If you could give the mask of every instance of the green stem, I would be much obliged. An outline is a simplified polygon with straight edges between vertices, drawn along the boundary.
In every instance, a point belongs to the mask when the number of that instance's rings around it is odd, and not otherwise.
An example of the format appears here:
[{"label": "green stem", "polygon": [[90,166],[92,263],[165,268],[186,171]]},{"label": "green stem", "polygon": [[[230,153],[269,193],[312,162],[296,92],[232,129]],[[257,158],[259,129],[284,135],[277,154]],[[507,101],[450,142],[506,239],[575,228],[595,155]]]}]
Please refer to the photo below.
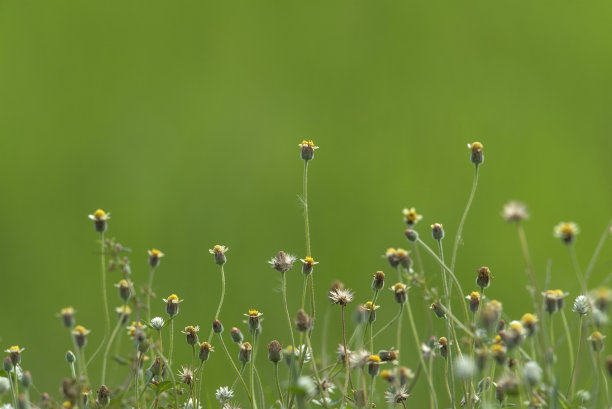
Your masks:
[{"label": "green stem", "polygon": [[88,375],[87,369],[87,365],[85,364],[86,360],[85,359],[85,355],[84,348],[80,348],[78,349],[80,354],[81,360],[83,363],[83,374],[85,377],[86,383],[91,386]]},{"label": "green stem", "polygon": [[[220,300],[216,311],[214,319],[219,319],[219,317],[224,300],[226,289],[226,283],[224,270],[224,266],[222,264],[220,268],[221,270],[221,279],[222,283],[221,294]],[[213,332],[212,327],[208,338],[208,342],[210,343],[212,339],[213,335]]]},{"label": "green stem", "polygon": [[[568,387],[567,396],[568,394],[568,400],[571,400],[575,393],[575,381],[576,383],[575,375],[576,363],[580,354],[581,347],[582,343],[582,333],[583,319],[583,315],[580,315],[579,325],[578,342],[578,348],[576,354],[576,358],[572,366],[570,377],[570,384]],[[571,351],[570,354],[571,356]]]},{"label": "green stem", "polygon": [[172,319],[170,323],[170,346],[168,360],[168,364],[171,365],[172,361],[173,354],[174,338],[174,320]]},{"label": "green stem", "polygon": [[281,408],[284,408],[283,394],[282,393],[279,380],[278,369],[278,363],[275,363],[275,378],[277,390],[278,396],[279,394],[279,399],[281,404]]},{"label": "green stem", "polygon": [[347,396],[348,386],[350,374],[350,366],[348,353],[347,348],[346,339],[345,316],[345,305],[341,305],[341,316],[342,330],[343,342],[345,361],[345,382],[343,391],[342,402],[340,407],[344,407],[344,404]]},{"label": "green stem", "polygon": [[585,280],[581,272],[577,258],[574,245],[571,243],[567,245],[573,267],[577,278],[581,288],[583,294],[587,294],[587,289],[586,285]]},{"label": "green stem", "polygon": [[585,273],[585,282],[588,286],[588,282],[596,261],[598,258],[601,250],[604,244],[606,239],[610,233],[610,227],[612,227],[612,221],[610,221],[606,227],[598,243],[594,253],[589,263]]},{"label": "green stem", "polygon": [[103,304],[105,316],[105,335],[104,339],[108,339],[110,332],[110,317],[109,313],[106,278],[105,248],[104,236],[104,232],[100,232],[101,242],[100,256],[101,262],[101,273]]},{"label": "green stem", "polygon": [[253,408],[257,409],[256,399],[254,393],[254,373],[256,342],[257,337],[256,332],[257,331],[253,331],[252,338],[253,342],[252,355],[250,362],[250,391],[252,399],[253,404]]},{"label": "green stem", "polygon": [[147,290],[148,292],[146,299],[147,299],[147,306],[146,304],[147,312],[147,322],[151,322],[151,300],[153,293],[152,288],[155,270],[156,270],[153,266],[150,270],[148,284]]},{"label": "green stem", "polygon": [[286,281],[286,273],[281,273],[282,284],[282,288],[283,302],[287,320],[289,327],[291,336],[292,344],[295,348],[296,347],[294,335],[292,325],[292,321],[289,313],[288,306],[287,298]]},{"label": "green stem", "polygon": [[[568,345],[568,352],[570,363],[570,367],[574,368],[575,366],[574,352],[571,334],[564,310],[561,310],[561,314],[564,327],[565,335]],[[582,320],[582,315],[581,317],[581,322]],[[570,379],[571,381],[571,376]]]},{"label": "green stem", "polygon": [[601,362],[600,352],[597,352],[596,356],[597,360],[597,364],[602,378],[603,379],[605,394],[606,408],[610,408],[609,398],[609,394],[608,383],[606,375],[603,366]]},{"label": "green stem", "polygon": [[472,187],[467,203],[458,227],[454,241],[451,262],[451,270],[454,270],[456,259],[459,242],[460,241],[464,225],[469,211],[475,194],[478,182],[478,174],[479,166],[475,165],[474,175]]},{"label": "green stem", "polygon": [[125,302],[123,305],[123,311],[119,318],[117,323],[115,326],[106,346],[103,358],[102,369],[102,379],[101,381],[102,385],[106,385],[105,381],[106,377],[106,372],[108,357],[109,352],[113,343],[113,341],[118,331],[122,324],[126,314],[127,303]]},{"label": "green stem", "polygon": [[243,378],[240,371],[237,368],[232,358],[231,357],[222,337],[221,334],[217,334],[219,338],[223,348],[235,372],[240,380],[247,395],[249,401],[252,407],[254,407],[252,396],[249,392],[249,388],[247,387],[246,383]]},{"label": "green stem", "polygon": [[[448,356],[446,361],[449,365],[445,365],[445,377],[450,379],[450,403],[452,408],[455,408],[454,387],[454,378],[452,348],[448,348]],[[450,289],[448,283],[447,274],[441,266],[441,273],[443,278],[444,294],[447,306],[447,310],[452,314]],[[452,320],[447,315],[446,322],[447,338],[454,340],[455,345],[459,345],[456,336],[453,337],[454,332],[452,329]],[[441,239],[437,240],[440,260],[444,263],[444,253]]]}]

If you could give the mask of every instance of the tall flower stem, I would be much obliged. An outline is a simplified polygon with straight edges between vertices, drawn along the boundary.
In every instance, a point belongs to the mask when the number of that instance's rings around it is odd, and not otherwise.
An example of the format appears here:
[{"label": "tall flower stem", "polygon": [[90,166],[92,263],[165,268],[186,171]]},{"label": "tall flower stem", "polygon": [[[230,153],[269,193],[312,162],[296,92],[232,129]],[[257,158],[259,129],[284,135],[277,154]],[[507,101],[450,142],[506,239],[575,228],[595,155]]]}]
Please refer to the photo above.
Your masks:
[{"label": "tall flower stem", "polygon": [[430,391],[430,397],[434,407],[437,409],[438,407],[436,393],[430,371],[429,371],[422,354],[420,347],[420,342],[413,315],[412,309],[409,298],[406,303],[409,320],[415,343],[420,362],[426,377]]},{"label": "tall flower stem", "polygon": [[289,313],[288,306],[287,298],[286,281],[286,273],[281,273],[282,284],[282,288],[283,302],[287,320],[289,327],[291,336],[292,344],[295,347],[293,348],[297,347],[295,343],[294,332],[293,334],[292,321]]},{"label": "tall flower stem", "polygon": [[174,340],[174,320],[172,319],[170,323],[170,345],[168,359],[168,364],[171,365],[172,361],[173,352]]},{"label": "tall flower stem", "polygon": [[284,408],[284,404],[282,391],[280,385],[278,371],[278,363],[276,362],[274,363],[275,367],[275,377],[277,392],[279,396],[279,399],[281,404],[281,408]]},{"label": "tall flower stem", "polygon": [[577,258],[574,245],[571,243],[567,245],[573,267],[578,281],[580,285],[583,294],[587,294],[587,289],[585,279],[582,274]]},{"label": "tall flower stem", "polygon": [[343,407],[347,396],[348,386],[350,374],[350,366],[347,347],[346,338],[345,315],[345,305],[341,305],[341,317],[342,329],[343,343],[345,363],[345,381],[342,400],[341,407]]},{"label": "tall flower stem", "polygon": [[120,315],[117,323],[114,328],[106,345],[104,354],[103,358],[102,369],[102,378],[101,382],[104,386],[107,383],[105,382],[106,376],[106,372],[108,357],[114,339],[118,331],[122,324],[126,314],[127,302],[123,303],[123,311]]},{"label": "tall flower stem", "polygon": [[602,248],[607,238],[610,234],[610,229],[612,226],[612,221],[610,221],[606,227],[597,245],[593,255],[590,260],[586,270],[584,278],[585,278],[585,282],[588,286],[589,279]]},{"label": "tall flower stem", "polygon": [[[221,291],[221,295],[220,299],[215,315],[214,319],[219,319],[219,317],[224,300],[226,288],[226,283],[224,270],[224,266],[222,265],[220,266],[221,272],[221,284],[222,282]],[[208,342],[210,343],[212,339],[213,335],[213,332],[212,327],[208,338]]]},{"label": "tall flower stem", "polygon": [[[452,349],[448,347],[448,357],[445,362],[449,364],[444,366],[445,372],[445,378],[450,379],[450,403],[452,408],[455,408],[454,389],[454,377],[453,364]],[[451,302],[451,298],[446,271],[441,267],[443,280],[444,292],[444,296],[446,300],[447,309],[452,315]],[[451,319],[447,316],[446,321],[446,330],[448,339],[453,338],[455,345],[458,345],[457,339],[455,333]],[[444,263],[444,253],[441,239],[437,240],[440,260]]]},{"label": "tall flower stem", "polygon": [[600,352],[598,352],[594,355],[596,355],[597,365],[602,378],[603,379],[605,396],[606,408],[610,407],[609,398],[609,393],[607,377],[605,372],[601,361]]},{"label": "tall flower stem", "polygon": [[155,267],[151,267],[150,269],[147,289],[148,293],[146,298],[147,300],[146,308],[147,310],[147,322],[151,322],[151,299],[153,295],[152,285],[153,285],[154,274],[156,269]]},{"label": "tall flower stem", "polygon": [[453,246],[453,248],[450,269],[454,271],[458,247],[461,237],[464,225],[473,200],[474,198],[478,182],[478,174],[479,166],[475,164],[473,182],[470,194],[465,208],[457,230]]},{"label": "tall flower stem", "polygon": [[221,334],[217,334],[219,338],[223,348],[235,372],[240,380],[242,384],[248,399],[252,407],[254,407],[252,396],[249,392],[249,389],[241,374],[241,373],[236,366],[228,351]]},{"label": "tall flower stem", "polygon": [[[568,400],[571,400],[575,393],[575,381],[576,383],[575,375],[576,363],[580,355],[582,342],[583,315],[580,315],[579,325],[578,342],[578,348],[576,354],[576,358],[572,366],[570,377],[570,383],[566,395],[568,395]],[[571,356],[571,351],[570,354]]]},{"label": "tall flower stem", "polygon": [[108,303],[107,288],[106,268],[105,255],[106,251],[105,249],[104,232],[100,232],[100,251],[101,273],[101,281],[102,289],[103,305],[105,317],[105,334],[104,339],[107,339],[110,333],[110,326],[111,328]]},{"label": "tall flower stem", "polygon": [[252,356],[250,362],[250,393],[252,398],[253,408],[257,409],[256,399],[254,393],[254,376],[255,356],[257,337],[256,331],[253,331],[252,338],[253,343],[252,352]]},{"label": "tall flower stem", "polygon": [[[303,181],[303,197],[302,197],[304,209],[304,222],[305,228],[306,248],[307,256],[312,258],[311,249],[311,244],[309,224],[308,194],[308,160],[304,160]],[[310,289],[311,314],[314,321],[316,310],[314,299],[314,280],[312,274],[308,274],[308,278]]]},{"label": "tall flower stem", "polygon": [[[568,352],[570,364],[570,367],[575,368],[574,352],[571,334],[564,310],[561,310],[561,315],[564,327],[565,335],[568,345]],[[582,322],[582,315],[580,321]]]}]

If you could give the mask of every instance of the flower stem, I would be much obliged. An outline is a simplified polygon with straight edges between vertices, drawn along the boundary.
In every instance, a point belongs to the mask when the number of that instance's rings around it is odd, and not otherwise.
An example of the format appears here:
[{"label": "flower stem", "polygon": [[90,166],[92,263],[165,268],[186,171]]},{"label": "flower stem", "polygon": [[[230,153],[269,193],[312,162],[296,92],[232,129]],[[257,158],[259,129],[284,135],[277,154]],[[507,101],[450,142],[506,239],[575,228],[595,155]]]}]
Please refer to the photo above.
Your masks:
[{"label": "flower stem", "polygon": [[278,364],[277,362],[273,365],[275,365],[275,378],[277,390],[278,396],[279,394],[279,399],[281,404],[281,408],[284,408],[283,394],[282,393],[279,380],[278,369]]},{"label": "flower stem", "polygon": [[350,374],[350,366],[347,347],[346,339],[345,316],[345,305],[341,305],[341,315],[342,331],[344,352],[345,364],[345,382],[343,392],[342,402],[340,406],[343,407],[347,396],[348,386]]},{"label": "flower stem", "polygon": [[604,244],[606,239],[610,233],[610,229],[612,226],[612,221],[610,221],[606,227],[597,245],[593,255],[587,267],[585,274],[585,282],[588,286],[588,282],[596,261],[598,258],[601,250]]},{"label": "flower stem", "polygon": [[170,323],[170,346],[168,360],[168,364],[171,365],[172,361],[173,352],[174,340],[174,320],[172,319]]},{"label": "flower stem", "polygon": [[463,228],[475,194],[478,182],[478,174],[479,166],[475,164],[473,182],[471,191],[464,211],[457,230],[453,246],[453,248],[450,269],[454,270],[456,259],[459,242],[461,239]]},{"label": "flower stem", "polygon": [[[565,335],[567,339],[568,347],[568,352],[570,363],[570,367],[574,368],[575,366],[575,362],[573,353],[574,353],[572,340],[571,339],[571,334],[566,317],[564,310],[561,310],[561,315],[564,327]],[[581,322],[582,320],[582,315],[581,317]]]},{"label": "flower stem", "polygon": [[103,305],[105,317],[105,334],[104,339],[107,339],[110,333],[110,317],[109,312],[107,292],[106,283],[106,270],[105,253],[105,249],[104,232],[101,232],[100,235],[101,248],[100,249],[101,273],[102,294],[103,298]]},{"label": "flower stem", "polygon": [[252,399],[253,408],[255,409],[257,408],[256,399],[254,393],[254,372],[256,344],[257,337],[256,332],[257,331],[253,331],[252,337],[253,343],[252,352],[252,356],[250,362],[250,392]]},{"label": "flower stem", "polygon": [[293,348],[297,347],[295,343],[294,333],[293,332],[292,323],[288,308],[287,296],[286,283],[286,273],[281,273],[282,284],[282,288],[283,302],[291,336],[292,344],[295,347]]},{"label": "flower stem", "polygon": [[226,345],[221,335],[222,334],[217,334],[219,338],[223,348],[233,368],[241,382],[246,393],[249,401],[250,402],[252,407],[254,406],[253,400],[245,381],[241,374],[241,373],[237,368],[227,349]]},{"label": "flower stem", "polygon": [[[576,363],[579,357],[582,343],[582,333],[583,319],[583,315],[580,315],[579,325],[578,342],[578,348],[576,354],[576,358],[573,363],[570,376],[570,383],[568,387],[567,396],[568,394],[568,400],[571,400],[575,393],[575,381],[576,383],[575,375]],[[571,356],[571,351],[570,354]]]},{"label": "flower stem", "polygon": [[119,318],[117,323],[106,345],[104,354],[103,358],[102,369],[102,377],[101,384],[105,385],[107,363],[108,359],[108,355],[112,345],[114,339],[118,331],[121,326],[123,321],[126,314],[127,303],[123,303],[123,311]]},{"label": "flower stem", "polygon": [[[448,347],[448,356],[446,360],[447,364],[445,367],[445,378],[450,378],[450,403],[452,408],[455,408],[454,389],[454,378],[452,349]],[[451,302],[451,296],[446,271],[441,267],[443,280],[444,292],[444,296],[446,300],[447,309],[452,315]],[[453,326],[451,319],[447,316],[446,321],[447,338],[454,340],[455,345],[459,345],[456,336],[453,337],[454,332],[452,328]],[[444,255],[442,243],[442,239],[437,240],[440,260],[444,263]]]},{"label": "flower stem", "polygon": [[[221,295],[220,300],[216,311],[214,319],[219,319],[219,317],[224,300],[226,288],[226,283],[224,270],[224,266],[222,264],[220,268],[221,270],[221,282],[222,280]],[[212,339],[213,335],[213,332],[212,327],[208,338],[208,342],[210,343]]]}]

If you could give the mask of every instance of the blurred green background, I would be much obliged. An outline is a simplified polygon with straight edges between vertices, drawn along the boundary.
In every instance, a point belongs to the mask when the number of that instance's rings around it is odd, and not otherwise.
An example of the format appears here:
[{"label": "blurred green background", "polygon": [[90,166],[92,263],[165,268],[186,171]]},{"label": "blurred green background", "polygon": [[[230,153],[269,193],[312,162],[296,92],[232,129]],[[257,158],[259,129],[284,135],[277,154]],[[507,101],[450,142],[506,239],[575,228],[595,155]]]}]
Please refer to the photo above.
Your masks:
[{"label": "blurred green background", "polygon": [[[582,231],[575,246],[584,268],[612,213],[611,108],[612,99],[611,4],[604,1],[578,5],[571,2],[478,2],[312,1],[306,2],[2,1],[0,7],[0,266],[3,306],[0,316],[1,349],[17,343],[24,348],[23,366],[32,371],[37,388],[57,396],[60,379],[70,373],[63,356],[71,342],[55,313],[68,304],[78,309],[78,322],[92,329],[90,354],[103,333],[96,235],[87,215],[100,207],[112,213],[108,234],[132,249],[133,280],[142,284],[148,274],[146,249],[157,246],[166,253],[153,285],[160,298],[174,292],[185,299],[176,325],[201,324],[205,339],[219,296],[219,272],[207,250],[216,244],[228,245],[227,298],[221,317],[227,328],[242,324],[243,315],[251,306],[265,313],[263,340],[289,341],[279,291],[279,276],[265,262],[281,249],[303,257],[305,249],[300,201],[302,166],[297,145],[305,137],[321,146],[310,168],[310,204],[313,254],[319,262],[314,275],[321,318],[327,308],[326,291],[332,280],[339,279],[355,290],[360,303],[370,298],[371,273],[389,268],[381,256],[388,247],[409,247],[403,235],[402,208],[415,206],[425,217],[418,229],[429,242],[429,224],[444,223],[449,249],[470,188],[473,169],[466,144],[478,139],[484,143],[486,159],[458,258],[457,271],[466,292],[473,289],[475,269],[489,265],[496,277],[487,295],[501,299],[510,318],[519,318],[529,306],[523,263],[515,230],[499,218],[503,203],[513,198],[527,202],[532,216],[526,228],[538,277],[542,283],[547,260],[552,260],[552,285],[576,295],[578,287],[565,248],[552,235],[553,225],[562,220],[576,220]],[[206,366],[211,389],[232,383],[233,377],[220,348]],[[592,284],[602,281],[612,269],[612,255],[607,245],[596,267]],[[331,310],[328,352],[340,341],[339,309]],[[401,363],[416,368],[415,347],[407,332]],[[384,296],[378,322],[382,324],[396,313],[391,295]],[[302,275],[296,270],[288,276],[292,299],[299,299]],[[180,335],[176,345],[178,360],[187,360],[191,352]],[[261,352],[259,366],[269,381],[273,369]],[[439,285],[438,269],[427,259],[427,269],[435,285]],[[393,330],[376,342],[379,348],[392,346]],[[424,402],[424,383],[414,391],[413,402]],[[94,385],[98,381],[99,358],[91,370]],[[154,312],[164,314],[163,301],[155,300]],[[317,327],[314,347],[321,350],[320,331]],[[109,286],[112,306],[119,302]],[[418,310],[421,328],[425,312]]]}]

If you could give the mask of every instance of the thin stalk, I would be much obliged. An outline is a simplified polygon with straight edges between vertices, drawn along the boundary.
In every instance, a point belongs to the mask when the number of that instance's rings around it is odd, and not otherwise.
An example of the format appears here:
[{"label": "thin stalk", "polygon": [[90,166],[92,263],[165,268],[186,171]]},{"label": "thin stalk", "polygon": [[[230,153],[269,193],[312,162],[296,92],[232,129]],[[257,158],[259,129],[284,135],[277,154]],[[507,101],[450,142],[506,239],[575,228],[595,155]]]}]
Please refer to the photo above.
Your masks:
[{"label": "thin stalk", "polygon": [[253,408],[254,406],[252,396],[249,392],[249,389],[241,374],[241,373],[237,368],[231,356],[221,335],[222,334],[218,334],[219,339],[226,354],[234,370],[241,382],[250,403]]},{"label": "thin stalk", "polygon": [[[221,280],[222,284],[221,291],[221,295],[220,299],[215,315],[214,319],[219,319],[219,317],[224,300],[226,289],[226,283],[224,270],[224,266],[222,265],[220,266],[221,272]],[[212,339],[213,335],[213,332],[212,327],[208,338],[208,342],[210,343]]]},{"label": "thin stalk", "polygon": [[168,360],[168,364],[171,365],[172,361],[173,352],[174,340],[174,320],[171,320],[170,325],[170,346]]},{"label": "thin stalk", "polygon": [[581,287],[583,294],[587,294],[587,289],[586,285],[585,280],[581,272],[577,258],[574,245],[571,243],[567,245],[572,264],[577,278]]},{"label": "thin stalk", "polygon": [[126,314],[127,303],[123,303],[123,311],[119,318],[117,323],[115,326],[106,346],[103,358],[102,369],[102,377],[101,384],[106,385],[105,378],[106,380],[106,372],[108,357],[109,352],[113,343],[113,341],[118,331],[122,324]]},{"label": "thin stalk", "polygon": [[[565,335],[568,345],[568,352],[570,363],[570,367],[575,368],[575,361],[573,353],[574,352],[571,334],[569,327],[564,310],[561,310],[561,315],[564,327]],[[582,323],[582,315],[580,320]],[[570,377],[570,383],[572,378]],[[581,331],[581,328],[578,330]]]},{"label": "thin stalk", "polygon": [[568,400],[571,400],[575,393],[575,381],[576,383],[575,375],[576,363],[580,354],[582,342],[582,333],[583,319],[583,315],[580,315],[579,325],[578,342],[578,348],[576,354],[576,358],[572,367],[570,378],[570,383],[568,387],[567,396],[568,394]]},{"label": "thin stalk", "polygon": [[200,403],[201,403],[201,395],[202,391],[203,377],[201,373],[203,369],[204,361],[201,361],[200,365],[197,372],[200,376],[198,390],[195,405],[194,403],[194,408],[198,408]]},{"label": "thin stalk", "polygon": [[[314,352],[310,341],[310,337],[306,336],[305,339],[307,350],[310,351],[312,367],[313,372],[315,379],[317,382],[318,388],[322,384],[317,367]],[[325,391],[321,391],[323,407],[327,408],[327,403],[326,398],[327,393]],[[303,354],[306,355],[306,352]]]},{"label": "thin stalk", "polygon": [[252,399],[253,407],[255,408],[257,407],[256,400],[254,393],[254,372],[255,358],[256,340],[257,338],[256,331],[253,331],[252,337],[253,345],[253,351],[252,356],[250,362],[250,391]]},{"label": "thin stalk", "polygon": [[342,330],[343,342],[345,361],[345,382],[343,392],[342,402],[340,406],[343,407],[346,399],[348,388],[349,379],[350,373],[350,366],[347,348],[346,338],[345,319],[345,305],[341,305],[341,316]]},{"label": "thin stalk", "polygon": [[598,351],[596,355],[597,363],[598,368],[600,373],[603,380],[604,386],[605,396],[606,406],[604,407],[608,408],[610,407],[609,398],[609,394],[608,383],[605,371],[601,362],[600,352]]},{"label": "thin stalk", "polygon": [[278,396],[279,394],[279,399],[281,404],[281,408],[284,408],[283,394],[282,393],[279,380],[278,369],[278,363],[275,363],[275,378],[277,390]]},{"label": "thin stalk", "polygon": [[606,239],[610,233],[610,228],[612,225],[612,221],[610,221],[606,227],[599,241],[592,257],[589,262],[588,266],[585,273],[585,282],[588,286],[588,282],[596,261],[598,258],[601,250],[604,244]]},{"label": "thin stalk", "polygon": [[473,182],[471,191],[464,211],[457,230],[454,242],[453,247],[451,262],[451,270],[454,270],[456,259],[459,242],[460,241],[464,225],[469,211],[475,194],[478,182],[478,174],[479,166],[475,164]]},{"label": "thin stalk", "polygon": [[[449,378],[450,374],[450,399],[451,407],[455,409],[454,386],[454,378],[452,349],[448,347],[448,357],[446,361],[449,365],[445,365],[445,378]],[[444,295],[447,305],[447,309],[452,315],[451,302],[451,297],[448,283],[447,274],[441,266],[444,290]],[[454,339],[455,345],[459,345],[455,334],[453,338],[452,322],[448,315],[446,321],[447,339]],[[437,240],[440,260],[444,263],[444,253],[441,239]]]},{"label": "thin stalk", "polygon": [[85,364],[86,360],[85,359],[85,355],[84,348],[79,348],[79,351],[81,359],[83,363],[83,374],[85,377],[86,382],[89,386],[90,384],[87,369]]},{"label": "thin stalk", "polygon": [[101,272],[102,295],[103,299],[103,305],[105,316],[105,334],[104,339],[108,339],[110,332],[110,317],[109,312],[106,279],[106,274],[105,251],[104,232],[101,232],[100,235],[101,246],[100,250]]},{"label": "thin stalk", "polygon": [[415,344],[421,365],[425,373],[430,391],[430,396],[434,404],[434,408],[438,408],[436,393],[431,376],[431,374],[428,370],[423,357],[422,352],[420,348],[420,343],[418,334],[414,320],[412,310],[409,299],[406,304],[407,304],[407,310],[410,324],[415,342]]},{"label": "thin stalk", "polygon": [[146,304],[147,312],[147,322],[151,322],[151,300],[153,292],[152,289],[154,275],[156,268],[151,266],[150,270],[148,284],[147,290],[148,292],[146,299],[147,297],[147,306]]},{"label": "thin stalk", "polygon": [[17,376],[15,370],[15,380],[13,385],[13,375],[12,377],[10,373],[8,373],[9,383],[10,385],[13,402],[13,408],[17,408],[17,392],[15,388],[18,381]]},{"label": "thin stalk", "polygon": [[73,380],[74,379],[76,379],[76,374],[74,362],[70,363],[71,372]]},{"label": "thin stalk", "polygon": [[[308,160],[304,160],[303,183],[303,192],[304,220],[305,228],[306,246],[307,256],[312,258],[311,251],[311,244],[309,223],[308,200]],[[313,274],[309,274],[310,293],[311,303],[311,314],[314,320],[316,310],[314,300],[314,281],[312,275]]]},{"label": "thin stalk", "polygon": [[[403,309],[403,303],[398,306],[400,307],[396,315],[386,324],[373,335],[373,338],[375,338],[379,335],[396,321],[400,319],[398,323],[398,328],[401,328],[400,323],[401,323],[401,317]],[[399,351],[399,342],[397,346],[396,344],[396,347]]]},{"label": "thin stalk", "polygon": [[293,346],[296,347],[294,335],[293,330],[293,326],[291,318],[289,313],[288,306],[287,298],[286,281],[286,273],[281,273],[282,284],[282,288],[283,302],[287,320],[290,331],[292,343]]}]

